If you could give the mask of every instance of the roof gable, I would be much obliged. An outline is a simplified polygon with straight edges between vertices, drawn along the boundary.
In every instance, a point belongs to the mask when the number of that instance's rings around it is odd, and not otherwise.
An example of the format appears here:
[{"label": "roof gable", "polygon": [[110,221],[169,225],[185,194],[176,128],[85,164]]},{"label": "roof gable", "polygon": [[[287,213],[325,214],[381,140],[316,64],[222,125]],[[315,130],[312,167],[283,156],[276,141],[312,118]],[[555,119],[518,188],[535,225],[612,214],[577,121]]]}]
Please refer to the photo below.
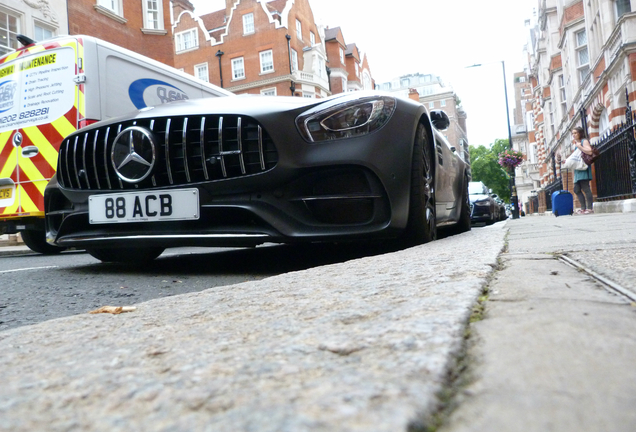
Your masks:
[{"label": "roof gable", "polygon": [[336,41],[341,45],[344,47],[346,46],[342,32],[340,28],[341,27],[335,27],[333,28],[326,28],[325,31],[325,42]]},{"label": "roof gable", "polygon": [[356,44],[352,43],[353,44],[349,44],[346,46],[345,55],[347,56],[351,56],[357,60],[360,61],[360,54]]}]

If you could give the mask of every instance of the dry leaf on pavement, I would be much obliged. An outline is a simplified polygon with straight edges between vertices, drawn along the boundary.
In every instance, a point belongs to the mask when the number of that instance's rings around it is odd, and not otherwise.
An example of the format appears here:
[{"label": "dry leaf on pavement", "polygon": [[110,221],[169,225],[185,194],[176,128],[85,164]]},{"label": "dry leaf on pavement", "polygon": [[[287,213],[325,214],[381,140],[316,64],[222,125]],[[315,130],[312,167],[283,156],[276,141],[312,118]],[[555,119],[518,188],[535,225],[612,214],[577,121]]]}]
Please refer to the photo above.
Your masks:
[{"label": "dry leaf on pavement", "polygon": [[91,314],[105,313],[118,314],[135,311],[137,307],[131,306],[117,306],[119,307],[111,306],[104,306],[89,312]]}]

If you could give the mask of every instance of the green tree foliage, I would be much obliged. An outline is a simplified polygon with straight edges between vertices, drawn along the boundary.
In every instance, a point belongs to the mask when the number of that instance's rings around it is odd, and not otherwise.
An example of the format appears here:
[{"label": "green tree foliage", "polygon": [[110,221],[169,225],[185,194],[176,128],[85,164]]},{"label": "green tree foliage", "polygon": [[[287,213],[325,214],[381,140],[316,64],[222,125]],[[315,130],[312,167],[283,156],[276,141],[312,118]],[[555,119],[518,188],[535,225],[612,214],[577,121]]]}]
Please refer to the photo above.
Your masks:
[{"label": "green tree foliage", "polygon": [[471,164],[472,181],[481,181],[503,200],[508,204],[510,201],[510,178],[507,172],[498,164],[498,154],[509,148],[508,141],[499,139],[489,148],[482,145],[476,147],[471,145],[469,149]]}]

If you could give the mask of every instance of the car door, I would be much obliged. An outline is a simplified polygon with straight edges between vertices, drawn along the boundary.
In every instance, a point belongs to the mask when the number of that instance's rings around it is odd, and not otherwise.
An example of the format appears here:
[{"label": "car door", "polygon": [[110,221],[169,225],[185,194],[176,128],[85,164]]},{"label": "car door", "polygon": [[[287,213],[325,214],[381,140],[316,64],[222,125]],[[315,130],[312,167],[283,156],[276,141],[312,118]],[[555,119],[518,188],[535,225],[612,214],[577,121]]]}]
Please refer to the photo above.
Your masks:
[{"label": "car door", "polygon": [[436,191],[435,191],[437,219],[441,222],[449,218],[457,206],[456,202],[458,201],[456,184],[458,180],[458,174],[460,161],[457,155],[451,150],[451,146],[443,135],[439,131],[435,130],[434,132],[436,147],[437,166],[436,181]]}]

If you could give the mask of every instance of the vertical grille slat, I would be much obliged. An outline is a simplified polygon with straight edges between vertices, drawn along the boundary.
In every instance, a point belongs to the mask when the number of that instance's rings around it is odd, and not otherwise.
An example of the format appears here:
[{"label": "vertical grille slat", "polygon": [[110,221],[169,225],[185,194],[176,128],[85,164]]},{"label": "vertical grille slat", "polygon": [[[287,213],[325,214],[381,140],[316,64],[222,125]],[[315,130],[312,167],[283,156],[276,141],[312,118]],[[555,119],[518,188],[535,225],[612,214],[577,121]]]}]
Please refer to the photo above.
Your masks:
[{"label": "vertical grille slat", "polygon": [[165,157],[166,167],[168,178],[169,184],[172,185],[173,181],[172,171],[170,159],[170,136],[171,118],[167,119],[164,142],[165,144]]},{"label": "vertical grille slat", "polygon": [[[118,182],[121,190],[122,189],[124,188],[121,178],[120,179],[118,175],[116,178],[116,179]],[[122,124],[119,124],[117,130],[117,132],[116,137],[117,135],[118,137],[122,130]]]},{"label": "vertical grille slat", "polygon": [[99,130],[96,130],[95,133],[93,140],[93,151],[92,155],[93,163],[93,167],[94,177],[96,181],[97,189],[101,191],[101,184],[99,179],[99,175],[97,167],[97,145],[99,134]]},{"label": "vertical grille slat", "polygon": [[[160,117],[153,119],[137,119],[133,121],[124,121],[88,131],[79,131],[64,140],[60,148],[59,166],[60,184],[66,188],[80,190],[135,190],[139,188],[157,188],[171,186],[190,185],[208,181],[224,181],[266,172],[275,167],[278,161],[278,154],[274,143],[262,126],[250,117],[234,115],[195,115],[191,116]],[[111,162],[114,141],[123,130],[134,125],[145,128],[153,133],[157,158],[152,175],[136,184],[126,182],[120,178]]]},{"label": "vertical grille slat", "polygon": [[183,127],[181,139],[182,139],[183,162],[184,170],[188,184],[191,180],[188,162],[187,141],[187,131],[188,119],[189,118],[185,117],[183,123]]},{"label": "vertical grille slat", "polygon": [[[149,130],[153,132],[154,132],[155,128],[155,121],[154,119],[150,121]],[[153,187],[156,187],[157,183],[155,174],[154,176],[153,174],[151,178]]]},{"label": "vertical grille slat", "polygon": [[78,134],[75,138],[73,146],[73,165],[74,175],[77,182],[77,188],[81,190],[82,188],[79,176],[79,172],[77,166],[77,147],[79,138]]},{"label": "vertical grille slat", "polygon": [[105,170],[106,178],[109,191],[110,190],[112,190],[112,186],[110,178],[108,165],[107,158],[108,148],[108,144],[110,133],[111,128],[109,126],[106,130],[104,141],[103,155],[104,159],[104,164],[103,166]]},{"label": "vertical grille slat", "polygon": [[225,160],[223,154],[223,116],[221,116],[220,118],[219,116],[218,127],[218,146],[220,158],[221,167],[224,179],[225,178],[227,178],[227,172],[225,164]]},{"label": "vertical grille slat", "polygon": [[263,171],[266,169],[263,148],[262,132],[262,128],[259,124],[257,127],[258,139],[258,149],[260,158],[260,162],[261,170]]},{"label": "vertical grille slat", "polygon": [[83,169],[85,180],[87,184],[87,188],[91,190],[91,184],[89,178],[89,176],[87,166],[87,146],[88,142],[89,134],[84,134],[83,148],[82,161],[83,165]]},{"label": "vertical grille slat", "polygon": [[207,167],[205,147],[205,128],[206,118],[201,116],[200,131],[200,143],[201,161],[205,180],[209,180],[209,177]]},{"label": "vertical grille slat", "polygon": [[60,155],[60,165],[62,164],[62,160],[66,161],[65,162],[65,167],[60,166],[60,171],[65,174],[66,174],[66,178],[68,179],[68,183],[63,186],[65,186],[71,188],[72,188],[71,175],[70,170],[70,166],[68,158],[70,150],[69,147],[71,142],[67,140],[65,146],[64,145],[65,151],[64,157],[63,159]]},{"label": "vertical grille slat", "polygon": [[243,175],[246,174],[245,165],[244,154],[243,154],[242,131],[242,118],[238,116],[237,123],[237,140],[240,168],[241,168],[241,172]]}]

